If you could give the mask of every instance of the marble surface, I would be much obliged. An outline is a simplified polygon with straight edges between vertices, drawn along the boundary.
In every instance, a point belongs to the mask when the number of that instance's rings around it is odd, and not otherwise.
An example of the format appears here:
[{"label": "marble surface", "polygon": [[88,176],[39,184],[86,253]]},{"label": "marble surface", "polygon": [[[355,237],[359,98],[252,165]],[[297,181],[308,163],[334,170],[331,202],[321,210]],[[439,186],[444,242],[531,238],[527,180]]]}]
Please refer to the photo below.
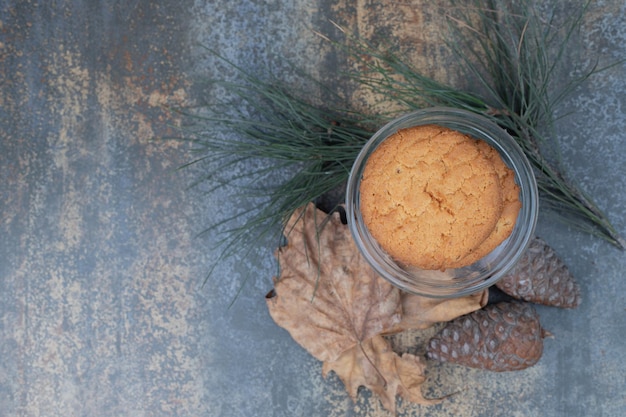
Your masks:
[{"label": "marble surface", "polygon": [[[0,4],[0,409],[0,416],[368,416],[388,416],[366,389],[353,404],[335,375],[322,379],[321,364],[297,345],[268,315],[264,299],[276,270],[271,242],[262,243],[257,254],[220,262],[206,286],[203,281],[218,256],[214,235],[197,236],[208,224],[250,204],[225,190],[208,196],[188,187],[202,169],[176,170],[192,158],[188,144],[163,140],[182,119],[168,107],[193,105],[221,93],[204,87],[203,79],[237,77],[202,47],[208,46],[250,71],[276,75],[290,83],[296,79],[286,59],[324,81],[355,102],[363,99],[355,89],[339,81],[345,58],[313,31],[335,34],[329,18],[366,37],[381,34],[408,48],[415,66],[445,82],[463,84],[441,39],[445,1],[408,0],[403,2],[262,0],[153,2],[144,0],[64,2],[8,0]],[[400,416],[626,416],[626,278],[626,252],[556,222],[551,214],[543,213],[537,231],[566,261],[582,286],[584,301],[576,311],[539,308],[544,327],[553,332],[540,363],[526,371],[498,374],[447,365],[432,366],[427,391],[435,395],[458,393],[431,408],[400,403]],[[574,112],[557,124],[565,168],[608,214],[618,231],[626,236],[626,135],[626,66],[621,63],[593,77],[565,101],[562,112]],[[626,58],[626,5],[618,0],[591,3],[571,60],[606,63]],[[245,281],[236,303],[229,305]]]}]

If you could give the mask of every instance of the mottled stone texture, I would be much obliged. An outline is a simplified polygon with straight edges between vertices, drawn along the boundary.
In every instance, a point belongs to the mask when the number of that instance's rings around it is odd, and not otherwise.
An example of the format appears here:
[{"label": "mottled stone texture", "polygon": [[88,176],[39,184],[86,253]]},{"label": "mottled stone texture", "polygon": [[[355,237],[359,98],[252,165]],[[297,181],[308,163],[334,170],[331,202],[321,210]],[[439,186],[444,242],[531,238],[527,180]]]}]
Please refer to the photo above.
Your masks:
[{"label": "mottled stone texture", "polygon": [[[367,96],[338,77],[347,62],[312,30],[338,36],[329,18],[362,35],[387,37],[405,48],[418,68],[446,82],[463,84],[442,41],[444,1],[408,0],[403,2],[262,0],[158,2],[145,0],[68,2],[7,0],[0,4],[0,416],[386,416],[377,400],[364,391],[353,405],[335,375],[322,380],[321,366],[270,320],[263,300],[275,271],[272,241],[261,253],[220,263],[206,286],[202,284],[218,253],[212,246],[217,236],[194,237],[204,226],[249,203],[223,191],[207,197],[186,188],[200,172],[200,167],[180,172],[175,169],[192,158],[187,144],[154,139],[167,136],[181,119],[166,106],[189,105],[221,92],[203,87],[202,78],[235,78],[235,74],[199,46],[209,46],[248,70],[296,80],[283,57],[337,88],[347,99],[366,102]],[[544,213],[538,231],[564,259],[583,287],[583,305],[575,311],[540,308],[543,326],[556,336],[546,341],[544,356],[537,366],[522,372],[495,374],[446,365],[432,365],[426,395],[457,394],[430,409],[401,403],[400,416],[626,416],[626,361],[622,338],[626,331],[626,254],[607,244],[554,222],[550,215]],[[594,77],[566,101],[563,110],[577,112],[558,124],[565,168],[608,213],[619,231],[625,236],[626,68],[622,63]],[[607,63],[626,58],[626,7],[621,0],[592,2],[572,59]],[[415,344],[424,335],[411,335]]]},{"label": "mottled stone texture", "polygon": [[191,2],[180,2],[176,8],[163,8],[149,2],[15,2],[3,3],[1,11],[1,160],[0,323],[0,416],[196,415],[201,405],[195,383],[198,366],[197,344],[190,326],[196,277],[190,272],[190,230],[187,223],[183,177],[171,173],[185,158],[177,144],[152,140],[168,131],[164,122],[173,120],[162,105],[184,103],[188,88],[183,66],[189,47],[182,28],[189,22]]}]

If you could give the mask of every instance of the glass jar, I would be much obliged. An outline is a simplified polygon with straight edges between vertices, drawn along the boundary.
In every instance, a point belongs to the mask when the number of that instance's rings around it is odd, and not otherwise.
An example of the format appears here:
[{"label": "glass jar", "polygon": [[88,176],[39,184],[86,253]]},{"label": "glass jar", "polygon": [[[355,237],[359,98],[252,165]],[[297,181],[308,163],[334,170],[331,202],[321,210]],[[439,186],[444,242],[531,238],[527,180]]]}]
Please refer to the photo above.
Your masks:
[{"label": "glass jar", "polygon": [[[346,209],[348,224],[357,246],[372,267],[384,278],[402,290],[419,295],[437,298],[448,298],[464,296],[479,291],[492,285],[505,275],[519,259],[533,237],[538,214],[538,193],[536,180],[531,166],[519,145],[507,132],[486,118],[464,110],[449,108],[429,108],[405,115],[390,122],[373,135],[360,152],[354,163],[347,183],[346,200]],[[515,180],[519,187],[520,210],[511,234],[491,252],[471,265],[443,270],[427,270],[400,264],[384,251],[372,236],[364,223],[361,213],[360,182],[369,157],[380,144],[399,130],[415,126],[429,124],[440,125],[460,132],[485,142],[498,151],[503,161],[515,174]]]}]

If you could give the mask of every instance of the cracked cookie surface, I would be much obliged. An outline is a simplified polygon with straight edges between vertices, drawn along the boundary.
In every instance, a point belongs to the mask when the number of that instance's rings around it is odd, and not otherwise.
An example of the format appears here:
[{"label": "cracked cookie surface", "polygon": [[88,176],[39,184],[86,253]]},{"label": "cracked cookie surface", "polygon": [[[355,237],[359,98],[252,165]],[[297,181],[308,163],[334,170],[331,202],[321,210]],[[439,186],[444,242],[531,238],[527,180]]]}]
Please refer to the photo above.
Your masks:
[{"label": "cracked cookie surface", "polygon": [[479,248],[483,251],[488,247],[480,245],[490,239],[495,243],[503,233],[493,236],[501,218],[510,190],[501,186],[501,180],[513,172],[503,171],[498,162],[508,170],[497,154],[498,161],[494,163],[494,150],[484,142],[445,127],[434,125],[427,125],[403,129],[388,138],[369,156],[360,185],[361,210],[365,224],[382,248],[399,262],[424,269],[457,268],[474,262],[472,253]]},{"label": "cracked cookie surface", "polygon": [[515,183],[513,171],[505,165],[496,150],[484,142],[479,142],[479,148],[492,162],[498,175],[502,193],[502,197],[503,207],[502,212],[492,232],[478,247],[459,262],[460,264],[467,265],[474,263],[492,251],[510,235],[514,227],[519,212],[521,208],[521,202],[519,198],[520,187]]}]

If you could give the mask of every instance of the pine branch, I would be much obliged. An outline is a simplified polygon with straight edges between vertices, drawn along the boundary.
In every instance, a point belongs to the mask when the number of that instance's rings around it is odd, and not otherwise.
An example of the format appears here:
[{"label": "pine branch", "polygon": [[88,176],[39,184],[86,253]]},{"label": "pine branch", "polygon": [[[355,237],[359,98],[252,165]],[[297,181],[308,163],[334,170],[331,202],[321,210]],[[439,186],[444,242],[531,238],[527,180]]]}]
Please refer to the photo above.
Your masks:
[{"label": "pine branch", "polygon": [[510,133],[522,148],[535,170],[544,206],[556,212],[560,219],[588,233],[599,236],[622,249],[626,249],[626,242],[618,233],[602,210],[566,175],[561,165],[554,123],[555,107],[572,91],[589,77],[604,69],[593,66],[554,93],[553,88],[567,45],[583,18],[584,8],[559,26],[552,18],[546,21],[535,13],[531,0],[524,0],[507,6],[492,0],[474,0],[471,6],[456,6],[457,15],[448,15],[450,38],[446,41],[468,75],[480,81],[482,93],[467,91],[441,83],[420,73],[388,49],[377,48],[340,28],[346,36],[347,43],[334,43],[354,60],[359,69],[352,74],[355,82],[371,90],[377,96],[406,111],[432,106],[445,106],[469,110],[489,118]]}]

